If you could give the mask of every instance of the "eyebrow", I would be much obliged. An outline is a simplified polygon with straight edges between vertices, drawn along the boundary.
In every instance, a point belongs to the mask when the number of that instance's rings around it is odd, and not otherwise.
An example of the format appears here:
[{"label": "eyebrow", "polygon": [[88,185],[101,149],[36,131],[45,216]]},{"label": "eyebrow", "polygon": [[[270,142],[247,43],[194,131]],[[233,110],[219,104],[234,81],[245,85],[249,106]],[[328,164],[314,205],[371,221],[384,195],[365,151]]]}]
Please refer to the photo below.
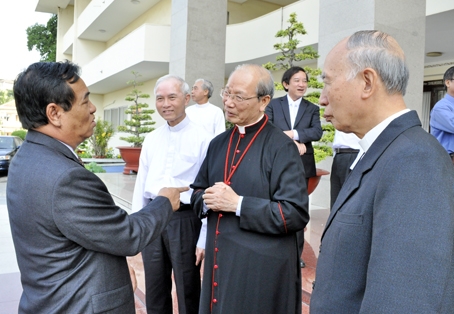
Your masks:
[{"label": "eyebrow", "polygon": [[[167,95],[167,97],[177,97],[178,95],[178,93],[174,93]],[[160,94],[157,94],[156,97],[166,97]]]}]

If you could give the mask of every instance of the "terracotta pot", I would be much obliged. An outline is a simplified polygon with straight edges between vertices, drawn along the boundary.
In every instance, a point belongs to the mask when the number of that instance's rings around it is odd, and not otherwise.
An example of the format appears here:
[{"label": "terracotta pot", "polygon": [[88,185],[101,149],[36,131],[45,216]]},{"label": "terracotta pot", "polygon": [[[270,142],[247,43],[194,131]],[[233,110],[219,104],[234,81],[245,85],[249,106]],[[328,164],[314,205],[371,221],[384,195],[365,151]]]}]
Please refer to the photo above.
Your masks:
[{"label": "terracotta pot", "polygon": [[122,147],[117,147],[119,150],[122,158],[125,162],[126,163],[124,167],[123,174],[136,174],[138,171],[139,163],[139,159],[142,147],[134,147],[120,146]]},{"label": "terracotta pot", "polygon": [[307,189],[308,191],[308,195],[309,195],[313,192],[320,182],[321,176],[326,175],[328,175],[330,172],[323,169],[316,168],[316,176],[312,177],[310,177],[308,181],[308,185]]}]

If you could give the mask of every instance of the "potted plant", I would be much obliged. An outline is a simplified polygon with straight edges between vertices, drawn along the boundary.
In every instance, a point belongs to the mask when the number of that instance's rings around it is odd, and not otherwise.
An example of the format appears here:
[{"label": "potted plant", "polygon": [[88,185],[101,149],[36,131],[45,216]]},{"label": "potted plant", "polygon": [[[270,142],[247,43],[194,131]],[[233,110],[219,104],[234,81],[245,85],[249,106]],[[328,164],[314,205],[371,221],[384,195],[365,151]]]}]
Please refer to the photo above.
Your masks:
[{"label": "potted plant", "polygon": [[125,100],[133,103],[124,111],[130,118],[124,121],[124,125],[118,127],[118,131],[128,133],[131,135],[119,137],[120,139],[132,144],[131,146],[123,146],[117,147],[120,151],[123,160],[125,161],[124,174],[131,174],[131,172],[137,173],[139,164],[139,159],[142,145],[146,134],[154,130],[151,126],[155,124],[151,116],[156,111],[152,109],[146,109],[149,107],[147,103],[140,102],[140,99],[145,99],[150,98],[150,94],[143,93],[137,88],[143,84],[137,82],[137,78],[141,76],[137,72],[133,71],[134,79],[127,82],[128,85],[132,85],[133,87],[132,91],[126,95]]},{"label": "potted plant", "polygon": [[92,154],[93,158],[106,158],[108,150],[108,142],[113,135],[114,135],[115,131],[111,123],[107,121],[100,119],[96,121],[96,125],[93,131],[93,134],[88,140],[91,145]]}]

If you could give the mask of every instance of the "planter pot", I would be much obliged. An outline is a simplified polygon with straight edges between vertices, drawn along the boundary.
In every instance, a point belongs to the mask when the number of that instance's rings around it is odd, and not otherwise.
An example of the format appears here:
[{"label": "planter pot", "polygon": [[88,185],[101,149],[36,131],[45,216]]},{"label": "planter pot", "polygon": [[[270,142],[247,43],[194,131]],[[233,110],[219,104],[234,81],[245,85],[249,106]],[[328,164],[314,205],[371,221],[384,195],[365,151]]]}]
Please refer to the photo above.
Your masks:
[{"label": "planter pot", "polygon": [[312,177],[309,178],[308,183],[307,192],[308,190],[308,195],[309,195],[313,192],[320,182],[321,176],[326,175],[328,175],[330,172],[323,169],[316,168],[316,176]]},{"label": "planter pot", "polygon": [[123,173],[128,175],[131,174],[136,174],[138,171],[139,163],[139,159],[142,147],[134,147],[120,146],[122,147],[117,147],[119,150],[122,158],[125,162]]}]

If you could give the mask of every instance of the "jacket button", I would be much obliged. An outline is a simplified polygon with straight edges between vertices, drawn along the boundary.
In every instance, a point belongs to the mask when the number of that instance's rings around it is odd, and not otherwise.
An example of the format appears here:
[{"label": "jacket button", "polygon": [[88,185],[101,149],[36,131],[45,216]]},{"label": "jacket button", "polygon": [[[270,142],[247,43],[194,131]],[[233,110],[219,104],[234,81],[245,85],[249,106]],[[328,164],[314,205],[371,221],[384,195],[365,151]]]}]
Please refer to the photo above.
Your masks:
[{"label": "jacket button", "polygon": [[218,265],[214,265],[214,269],[218,269]]},{"label": "jacket button", "polygon": [[215,248],[215,252],[218,252],[219,251],[218,248]]},{"label": "jacket button", "polygon": [[213,303],[217,303],[217,299],[213,299]]},{"label": "jacket button", "polygon": [[213,285],[214,286],[216,287],[218,285],[217,282],[214,282]]}]

